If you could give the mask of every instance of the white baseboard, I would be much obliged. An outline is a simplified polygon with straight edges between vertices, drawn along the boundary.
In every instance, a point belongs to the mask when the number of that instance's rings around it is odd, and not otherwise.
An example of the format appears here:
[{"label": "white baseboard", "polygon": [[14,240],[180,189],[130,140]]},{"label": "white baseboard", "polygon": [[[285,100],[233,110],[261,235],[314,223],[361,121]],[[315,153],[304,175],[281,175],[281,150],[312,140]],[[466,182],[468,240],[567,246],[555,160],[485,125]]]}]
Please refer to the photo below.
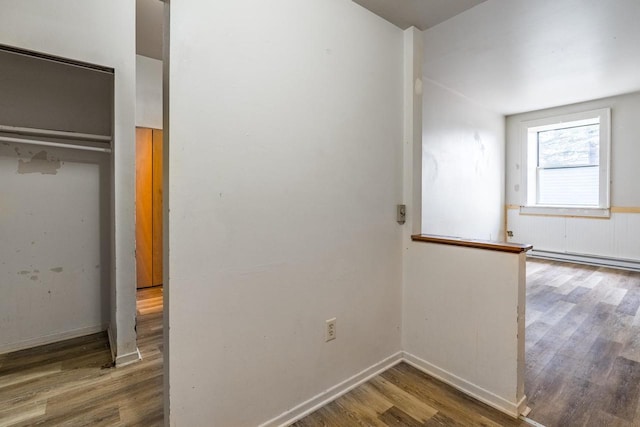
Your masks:
[{"label": "white baseboard", "polygon": [[471,397],[492,407],[512,417],[517,418],[526,408],[526,396],[524,396],[517,402],[512,402],[497,395],[432,364],[409,353],[403,351],[403,360],[407,363],[425,373],[450,385]]},{"label": "white baseboard", "polygon": [[108,337],[110,350],[111,354],[112,361],[115,365],[117,349],[116,347],[117,341],[116,341],[114,336],[113,335],[111,326],[110,325],[107,329],[107,333]]},{"label": "white baseboard", "polygon": [[133,352],[116,356],[115,361],[115,367],[121,367],[137,362],[142,359],[141,355],[138,348]]},{"label": "white baseboard", "polygon": [[18,351],[43,345],[51,344],[57,342],[105,331],[108,327],[105,325],[96,325],[72,330],[64,332],[47,335],[42,337],[38,337],[14,343],[0,344],[0,354],[3,354]]},{"label": "white baseboard", "polygon": [[398,352],[369,367],[349,378],[289,410],[262,424],[258,427],[286,426],[293,423],[346,393],[402,361],[402,352]]},{"label": "white baseboard", "polygon": [[133,352],[122,355],[117,355],[117,342],[114,337],[112,332],[111,325],[107,330],[109,341],[111,353],[112,360],[116,367],[120,367],[125,366],[138,361],[142,359],[141,355],[138,348]]}]

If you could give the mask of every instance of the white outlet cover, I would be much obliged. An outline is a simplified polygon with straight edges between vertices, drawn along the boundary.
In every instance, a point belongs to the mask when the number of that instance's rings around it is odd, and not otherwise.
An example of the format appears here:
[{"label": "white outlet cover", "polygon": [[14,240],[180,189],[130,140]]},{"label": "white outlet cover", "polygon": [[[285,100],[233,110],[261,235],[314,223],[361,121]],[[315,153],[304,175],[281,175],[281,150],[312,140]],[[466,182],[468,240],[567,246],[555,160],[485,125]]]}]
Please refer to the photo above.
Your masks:
[{"label": "white outlet cover", "polygon": [[336,318],[326,319],[325,336],[325,341],[327,342],[336,339]]}]

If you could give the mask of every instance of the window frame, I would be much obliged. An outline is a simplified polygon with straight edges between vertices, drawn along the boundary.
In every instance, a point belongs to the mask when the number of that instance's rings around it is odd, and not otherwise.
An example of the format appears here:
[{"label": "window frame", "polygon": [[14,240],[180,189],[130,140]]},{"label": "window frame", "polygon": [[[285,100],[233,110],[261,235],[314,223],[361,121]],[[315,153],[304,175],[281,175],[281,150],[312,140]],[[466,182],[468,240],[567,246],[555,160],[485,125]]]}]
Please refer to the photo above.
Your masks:
[{"label": "window frame", "polygon": [[[610,190],[611,112],[610,107],[588,111],[552,116],[540,119],[521,122],[521,127],[520,131],[522,160],[521,165],[523,190],[520,213],[527,214],[554,215],[563,216],[610,217]],[[545,205],[537,203],[538,170],[538,146],[537,139],[533,136],[542,131],[564,128],[568,124],[572,126],[586,125],[599,119],[599,200],[597,206],[556,205]]]}]

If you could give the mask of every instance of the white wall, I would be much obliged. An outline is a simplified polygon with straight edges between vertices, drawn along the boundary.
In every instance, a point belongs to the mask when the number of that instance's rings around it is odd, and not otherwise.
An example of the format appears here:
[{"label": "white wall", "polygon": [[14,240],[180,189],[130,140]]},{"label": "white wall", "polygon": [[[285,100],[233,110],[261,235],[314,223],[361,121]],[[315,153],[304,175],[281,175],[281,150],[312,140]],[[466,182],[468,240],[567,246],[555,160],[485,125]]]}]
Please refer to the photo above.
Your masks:
[{"label": "white wall", "polygon": [[109,322],[109,283],[110,261],[109,231],[110,163],[108,155],[54,148],[2,142],[0,146],[0,219],[0,282],[3,288],[0,303],[0,353],[16,350],[72,337],[105,330]]},{"label": "white wall", "polygon": [[[135,171],[135,3],[127,0],[116,0],[107,2],[96,0],[70,0],[63,3],[35,0],[27,2],[19,0],[0,0],[0,43],[8,45],[114,68],[115,75],[114,130],[114,151],[112,157],[113,178],[114,182],[112,206],[113,259],[112,264],[111,315],[110,324],[116,337],[118,355],[121,361],[137,356],[135,338],[135,238],[134,193]],[[95,268],[92,264],[86,268]]]},{"label": "white wall", "polygon": [[[299,412],[283,413],[318,395],[329,396],[336,390],[326,390],[400,351],[401,272],[400,227],[395,220],[395,205],[401,201],[402,89],[402,31],[347,0],[207,1],[171,4],[170,121],[170,263],[169,340],[171,425],[251,426],[284,414],[270,423],[282,422]],[[324,341],[325,320],[337,316],[337,340],[328,343]]]},{"label": "white wall", "polygon": [[491,405],[515,416],[524,411],[524,306],[525,284],[525,255],[428,243],[414,242],[407,253],[403,313],[403,347],[408,361]]},{"label": "white wall", "polygon": [[[433,81],[425,80],[423,101],[422,186],[422,233],[500,241],[504,235],[504,117],[479,105]],[[429,31],[425,31],[425,37],[429,37]]]},{"label": "white wall", "polygon": [[[637,231],[640,226],[640,193],[638,185],[640,181],[640,169],[637,164],[640,156],[640,93],[635,93],[516,115],[507,117],[506,202],[512,209],[508,210],[507,227],[514,235],[510,240],[530,243],[534,245],[534,249],[628,259],[640,261],[640,242]],[[520,215],[517,206],[524,204],[521,180],[521,147],[520,122],[606,107],[611,108],[611,198],[612,214],[610,219],[598,219]]]},{"label": "white wall", "polygon": [[136,57],[136,126],[158,129],[162,129],[163,125],[162,104],[162,70],[163,68],[162,61],[138,55]]},{"label": "white wall", "polygon": [[[447,210],[424,202],[422,215],[409,215],[403,231],[403,266],[402,347],[405,360],[422,370],[512,415],[519,415],[525,403],[523,382],[524,354],[524,255],[411,241],[411,234],[420,231],[429,232],[429,221],[436,213],[444,220]],[[473,194],[463,192],[467,188],[475,188],[472,182],[459,182],[458,188],[448,189],[462,167],[473,168],[472,172],[482,172],[495,179],[494,174],[468,163],[483,156],[472,151],[483,142],[490,139],[489,160],[496,161],[503,147],[503,119],[471,103],[462,97],[429,81],[421,83],[415,78],[422,75],[422,34],[409,28],[405,33],[405,121],[403,157],[403,178],[404,198],[409,213],[416,213],[415,193],[422,194],[422,199],[457,191],[448,197],[458,203],[468,203],[464,197],[473,198]],[[476,207],[465,206],[465,215],[453,219],[441,233],[457,235],[478,233],[486,239],[483,233],[496,228],[496,218],[487,217],[479,222],[472,214]],[[480,183],[476,191],[491,192],[488,210],[495,210],[504,191],[490,178],[478,179]],[[429,156],[448,159],[443,179],[436,179],[435,162],[422,164]],[[416,178],[422,179],[422,192],[416,184]],[[479,143],[473,136],[476,131],[480,137]],[[465,226],[468,221],[474,222],[472,227]]]}]

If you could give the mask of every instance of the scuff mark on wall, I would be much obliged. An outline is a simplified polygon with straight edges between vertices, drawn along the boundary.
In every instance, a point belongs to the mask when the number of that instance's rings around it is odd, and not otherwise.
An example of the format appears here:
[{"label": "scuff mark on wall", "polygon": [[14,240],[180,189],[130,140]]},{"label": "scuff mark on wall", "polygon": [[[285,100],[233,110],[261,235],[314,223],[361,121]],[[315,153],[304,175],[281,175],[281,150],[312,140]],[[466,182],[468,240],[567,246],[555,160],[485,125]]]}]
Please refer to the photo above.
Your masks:
[{"label": "scuff mark on wall", "polygon": [[20,275],[26,275],[30,273],[31,272],[27,270],[23,270],[17,273]]},{"label": "scuff mark on wall", "polygon": [[51,268],[50,271],[54,272],[59,273],[63,271],[63,267],[54,267],[56,268]]},{"label": "scuff mark on wall", "polygon": [[483,143],[479,132],[477,131],[475,132],[474,133],[474,139],[479,146],[483,157],[484,157],[485,151],[485,147],[484,143]]},{"label": "scuff mark on wall", "polygon": [[38,280],[38,276],[36,275],[34,275],[29,278],[33,281],[37,281]]},{"label": "scuff mark on wall", "polygon": [[474,139],[476,144],[474,148],[473,153],[475,160],[475,171],[476,175],[483,175],[484,171],[489,167],[489,161],[486,155],[486,149],[485,145],[482,140],[480,133],[476,130],[474,133]]},{"label": "scuff mark on wall", "polygon": [[425,151],[423,155],[423,176],[430,182],[435,182],[438,176],[438,162],[436,158],[432,152]]},{"label": "scuff mark on wall", "polygon": [[61,163],[59,159],[53,158],[49,159],[46,151],[42,150],[32,156],[31,161],[24,161],[21,159],[18,160],[18,167],[17,174],[23,174],[38,173],[56,175],[61,166]]}]

